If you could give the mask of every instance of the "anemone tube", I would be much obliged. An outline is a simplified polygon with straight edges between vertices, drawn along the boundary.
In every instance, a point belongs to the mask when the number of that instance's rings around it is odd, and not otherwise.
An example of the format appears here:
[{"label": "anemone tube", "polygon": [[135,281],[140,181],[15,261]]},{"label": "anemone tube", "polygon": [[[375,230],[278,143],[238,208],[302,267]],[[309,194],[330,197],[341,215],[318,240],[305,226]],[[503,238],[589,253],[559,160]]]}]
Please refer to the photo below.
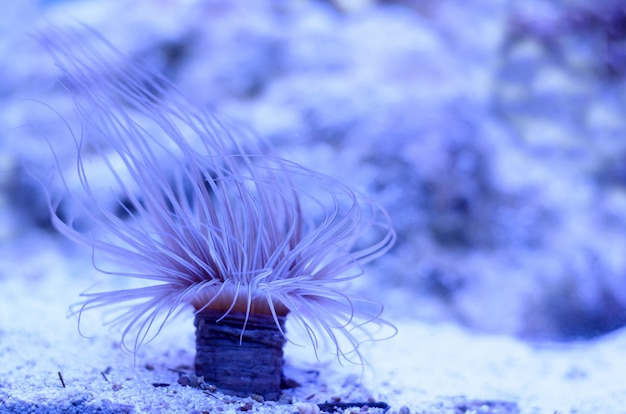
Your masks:
[{"label": "anemone tube", "polygon": [[[121,327],[123,347],[133,352],[157,335],[165,322],[189,306],[194,309],[196,332],[195,373],[224,391],[239,395],[260,394],[269,399],[279,398],[284,341],[292,340],[284,328],[287,314],[317,349],[325,338],[339,358],[360,363],[359,346],[363,335],[372,340],[370,326],[393,327],[380,316],[383,306],[345,292],[345,283],[363,274],[362,265],[389,251],[396,238],[387,212],[375,202],[334,179],[277,156],[273,148],[235,123],[225,124],[211,111],[195,107],[170,81],[149,66],[125,56],[91,28],[52,28],[40,33],[39,40],[51,54],[62,73],[61,84],[72,95],[79,131],[68,126],[76,150],[74,168],[67,170],[56,140],[48,139],[56,162],[55,177],[59,179],[61,191],[48,190],[53,224],[64,236],[92,247],[95,267],[106,274],[145,281],[144,286],[100,292],[87,292],[75,311],[80,314],[96,308],[124,306],[107,322]],[[100,265],[103,256],[116,265],[114,269]]]}]

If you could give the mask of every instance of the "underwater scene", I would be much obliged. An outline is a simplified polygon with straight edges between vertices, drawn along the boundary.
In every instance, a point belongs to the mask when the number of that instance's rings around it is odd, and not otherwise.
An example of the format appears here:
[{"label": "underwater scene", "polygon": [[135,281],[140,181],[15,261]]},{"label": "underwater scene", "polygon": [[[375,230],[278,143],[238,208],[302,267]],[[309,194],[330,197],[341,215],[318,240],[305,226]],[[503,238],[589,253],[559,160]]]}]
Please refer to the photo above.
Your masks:
[{"label": "underwater scene", "polygon": [[626,7],[618,0],[511,1],[390,0],[26,0],[3,3],[0,21],[0,413],[372,413],[407,414],[618,413],[626,411]]}]

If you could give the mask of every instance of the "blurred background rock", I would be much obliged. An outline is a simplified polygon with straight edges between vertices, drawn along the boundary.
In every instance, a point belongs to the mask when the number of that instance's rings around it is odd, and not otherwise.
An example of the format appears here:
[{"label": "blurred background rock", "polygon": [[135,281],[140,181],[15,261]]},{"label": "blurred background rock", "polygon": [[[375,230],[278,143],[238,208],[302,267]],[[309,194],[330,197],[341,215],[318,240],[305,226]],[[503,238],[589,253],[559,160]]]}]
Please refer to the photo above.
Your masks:
[{"label": "blurred background rock", "polygon": [[[35,238],[63,239],[50,227],[45,199],[34,177],[45,178],[50,166],[46,139],[70,133],[62,120],[71,120],[72,107],[50,59],[28,35],[48,24],[81,21],[96,28],[121,50],[160,69],[193,100],[251,128],[274,143],[283,156],[333,176],[369,194],[389,210],[400,238],[391,253],[374,264],[357,288],[386,304],[389,319],[408,317],[436,321],[453,320],[482,332],[501,332],[529,339],[570,340],[597,336],[626,325],[626,8],[621,1],[541,1],[365,0],[233,1],[229,0],[47,1],[26,0],[4,4],[0,20],[0,248],[5,265],[0,271],[0,280],[12,277],[9,264]],[[62,162],[70,160],[75,147],[67,136],[67,151],[58,154]]]}]

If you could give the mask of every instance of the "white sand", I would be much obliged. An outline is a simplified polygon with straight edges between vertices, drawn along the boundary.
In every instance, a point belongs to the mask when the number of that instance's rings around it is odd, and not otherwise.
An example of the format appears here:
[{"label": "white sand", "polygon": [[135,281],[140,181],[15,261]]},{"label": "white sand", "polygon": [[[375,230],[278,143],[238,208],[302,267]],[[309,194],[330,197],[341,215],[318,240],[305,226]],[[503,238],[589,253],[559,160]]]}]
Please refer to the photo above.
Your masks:
[{"label": "white sand", "polygon": [[[238,398],[178,385],[179,370],[190,372],[193,364],[193,326],[191,318],[180,317],[169,324],[155,341],[142,347],[133,362],[133,356],[119,349],[119,334],[100,327],[98,312],[87,313],[83,327],[92,336],[89,340],[79,335],[76,318],[66,318],[69,304],[76,302],[78,294],[96,274],[80,250],[72,256],[62,253],[63,247],[35,234],[2,249],[3,268],[0,279],[0,412],[128,412],[145,413],[172,412],[236,412],[247,404],[255,412],[297,413],[299,403],[322,403],[336,396],[343,401],[384,401],[391,406],[390,412],[398,412],[403,405],[413,413],[455,413],[454,408],[473,401],[502,402],[498,411],[474,411],[479,412],[517,412],[503,409],[517,406],[522,413],[619,413],[626,405],[623,378],[626,367],[626,332],[618,332],[595,341],[577,344],[532,346],[507,337],[477,335],[454,326],[429,324],[407,320],[395,321],[400,332],[392,339],[364,346],[364,354],[370,364],[362,377],[357,367],[342,367],[333,362],[316,362],[311,352],[288,345],[286,352],[289,373],[304,384],[301,388],[286,391],[281,401],[260,403],[249,398]],[[153,383],[170,384],[165,387],[154,387]],[[64,389],[58,373],[64,378]],[[306,413],[306,406],[299,406]]]}]

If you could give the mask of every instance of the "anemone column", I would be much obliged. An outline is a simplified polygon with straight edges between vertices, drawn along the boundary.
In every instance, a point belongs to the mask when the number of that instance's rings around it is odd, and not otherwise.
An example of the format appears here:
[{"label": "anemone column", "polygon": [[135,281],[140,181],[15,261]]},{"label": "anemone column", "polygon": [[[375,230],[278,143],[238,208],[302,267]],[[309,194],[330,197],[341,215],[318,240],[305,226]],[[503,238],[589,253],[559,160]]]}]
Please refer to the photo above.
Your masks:
[{"label": "anemone column", "polygon": [[[204,381],[218,386],[222,390],[241,396],[248,396],[252,394],[258,394],[269,400],[279,399],[282,370],[284,337],[280,329],[284,330],[285,317],[280,317],[276,320],[273,316],[260,314],[250,315],[246,322],[246,315],[241,313],[228,314],[225,318],[222,312],[210,311],[197,312],[194,323],[196,328],[196,350],[195,365],[196,375],[204,377]],[[281,328],[277,327],[277,320]]]}]

